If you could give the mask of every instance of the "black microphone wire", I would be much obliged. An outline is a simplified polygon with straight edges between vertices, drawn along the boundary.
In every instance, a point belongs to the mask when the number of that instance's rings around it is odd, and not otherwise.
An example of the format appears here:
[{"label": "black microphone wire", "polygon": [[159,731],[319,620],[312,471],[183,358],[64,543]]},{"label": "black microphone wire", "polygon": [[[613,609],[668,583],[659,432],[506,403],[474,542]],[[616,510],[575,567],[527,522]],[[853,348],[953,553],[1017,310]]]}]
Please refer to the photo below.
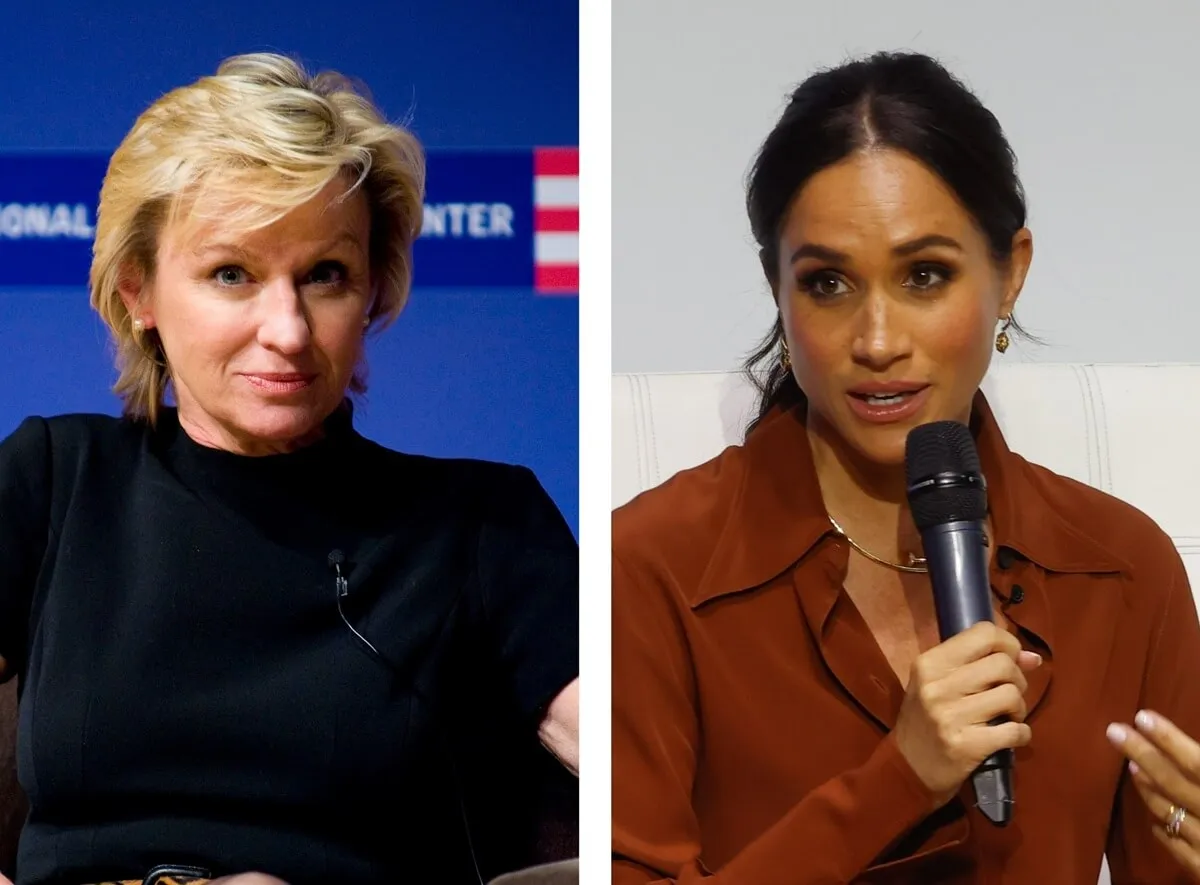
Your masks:
[{"label": "black microphone wire", "polygon": [[335,574],[336,599],[337,611],[342,621],[363,650],[411,688],[431,712],[433,720],[442,731],[449,761],[470,858],[475,875],[479,885],[484,883],[477,857],[466,805],[464,788],[455,758],[453,738],[442,721],[437,707],[422,690],[415,679],[404,674],[400,668],[378,650],[354,625],[346,615],[342,602],[349,592],[348,578],[341,573],[346,558],[340,549],[333,549],[328,556],[328,564]]}]

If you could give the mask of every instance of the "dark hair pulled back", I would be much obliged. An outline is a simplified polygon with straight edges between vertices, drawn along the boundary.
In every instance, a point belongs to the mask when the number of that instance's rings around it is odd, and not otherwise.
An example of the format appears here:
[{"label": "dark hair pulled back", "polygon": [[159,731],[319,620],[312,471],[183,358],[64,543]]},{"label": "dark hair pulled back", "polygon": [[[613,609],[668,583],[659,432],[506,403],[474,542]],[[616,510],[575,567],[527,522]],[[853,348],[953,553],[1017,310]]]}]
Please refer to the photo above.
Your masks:
[{"label": "dark hair pulled back", "polygon": [[[795,196],[813,175],[859,151],[888,148],[908,153],[938,175],[955,194],[984,233],[995,259],[1002,264],[1011,257],[1012,237],[1026,224],[1026,203],[1013,152],[996,118],[963,83],[932,58],[916,53],[880,53],[811,75],[792,94],[786,109],[760,149],[748,179],[746,204],[752,231],[759,246],[761,263],[773,288],[778,286],[780,230]],[[784,330],[779,319],[744,365],[759,391],[759,401],[751,431],[772,408],[802,405],[806,400],[792,374],[778,359]]]}]

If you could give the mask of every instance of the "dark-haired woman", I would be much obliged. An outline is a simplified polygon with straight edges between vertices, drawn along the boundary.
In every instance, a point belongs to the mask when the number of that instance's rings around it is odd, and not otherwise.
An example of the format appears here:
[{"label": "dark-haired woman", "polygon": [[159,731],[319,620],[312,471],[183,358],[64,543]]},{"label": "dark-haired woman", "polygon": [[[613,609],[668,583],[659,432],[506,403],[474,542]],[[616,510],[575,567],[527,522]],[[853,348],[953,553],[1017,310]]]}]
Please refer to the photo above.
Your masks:
[{"label": "dark-haired woman", "polygon": [[[716,881],[749,885],[832,883],[1095,883],[1107,853],[1114,883],[1197,882],[1199,831],[1185,809],[1197,781],[1185,776],[1200,724],[1200,629],[1184,569],[1171,541],[1150,519],[1125,503],[1028,462],[1009,450],[979,389],[994,350],[1003,351],[1033,249],[1014,158],[997,121],[962,84],[927,56],[881,54],[815,75],[800,86],[756,159],[747,205],[779,320],[750,365],[762,386],[761,410],[743,443],[618,509],[613,523],[613,883]],[[950,418],[970,425],[988,482],[990,557],[995,619],[941,643],[919,540],[905,501],[903,461],[907,433],[919,424]],[[969,776],[983,759],[1002,748],[1015,750],[1013,823],[996,828],[975,807]]]}]

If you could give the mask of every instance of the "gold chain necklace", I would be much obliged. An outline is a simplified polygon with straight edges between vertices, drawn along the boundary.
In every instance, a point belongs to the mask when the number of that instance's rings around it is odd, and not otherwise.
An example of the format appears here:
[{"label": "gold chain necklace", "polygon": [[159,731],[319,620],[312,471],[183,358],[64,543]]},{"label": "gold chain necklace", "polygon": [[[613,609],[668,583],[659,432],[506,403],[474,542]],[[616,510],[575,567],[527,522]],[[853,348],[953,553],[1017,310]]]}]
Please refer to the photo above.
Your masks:
[{"label": "gold chain necklace", "polygon": [[869,560],[889,568],[906,573],[928,573],[927,560],[908,552],[908,564],[895,563],[877,556],[864,548],[851,538],[832,516],[827,514],[834,529],[840,535],[857,551]]}]

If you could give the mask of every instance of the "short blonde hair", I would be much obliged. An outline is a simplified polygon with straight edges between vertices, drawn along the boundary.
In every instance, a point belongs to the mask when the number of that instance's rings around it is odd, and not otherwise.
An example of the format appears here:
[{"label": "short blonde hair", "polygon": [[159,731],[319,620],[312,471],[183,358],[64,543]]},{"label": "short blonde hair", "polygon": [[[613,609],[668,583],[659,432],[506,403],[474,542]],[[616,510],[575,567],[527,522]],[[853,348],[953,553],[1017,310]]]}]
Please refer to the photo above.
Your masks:
[{"label": "short blonde hair", "polygon": [[[119,376],[113,389],[123,400],[125,414],[155,421],[171,378],[160,339],[154,330],[137,331],[120,295],[120,284],[134,274],[147,283],[153,279],[161,234],[169,225],[196,225],[219,218],[224,228],[246,233],[267,226],[314,197],[341,174],[354,178],[348,194],[360,188],[367,198],[371,216],[370,260],[374,290],[369,316],[372,327],[383,328],[397,317],[407,300],[412,280],[412,245],[421,230],[425,169],[423,151],[416,140],[405,128],[387,123],[363,91],[335,71],[311,75],[293,60],[275,54],[247,54],[226,59],[215,74],[165,94],[140,116],[111,158],[101,192],[90,276],[91,303],[114,335]],[[349,386],[354,393],[366,391],[361,366]]]}]

